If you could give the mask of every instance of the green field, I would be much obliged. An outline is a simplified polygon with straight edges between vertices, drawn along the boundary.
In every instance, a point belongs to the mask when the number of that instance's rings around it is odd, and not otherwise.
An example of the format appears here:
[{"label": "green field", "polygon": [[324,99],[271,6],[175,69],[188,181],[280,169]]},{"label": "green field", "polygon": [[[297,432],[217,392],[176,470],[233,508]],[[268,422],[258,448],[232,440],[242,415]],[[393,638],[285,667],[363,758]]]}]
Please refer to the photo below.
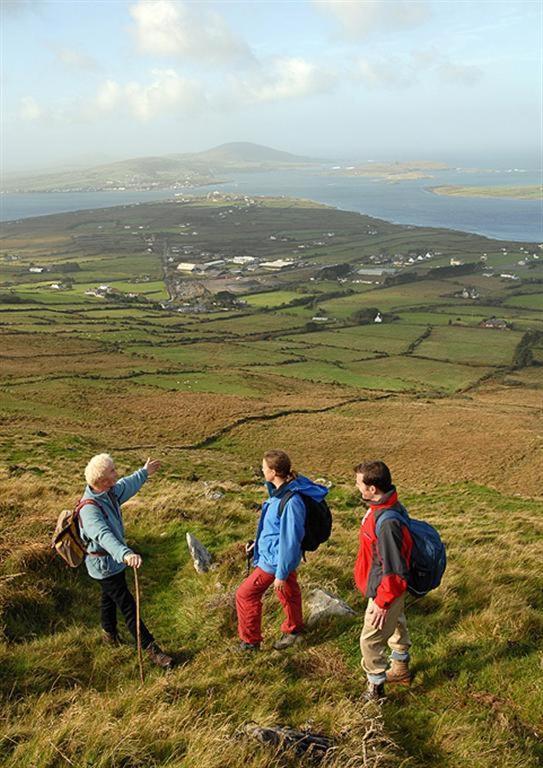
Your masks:
[{"label": "green field", "polygon": [[261,362],[280,363],[291,359],[295,356],[280,353],[271,349],[267,350],[260,345],[259,349],[249,343],[243,344],[194,343],[180,346],[131,346],[126,348],[128,352],[147,357],[154,357],[160,360],[165,360],[180,364],[181,369],[199,368],[223,368],[228,369],[234,366],[241,366],[249,364],[259,365]]},{"label": "green field", "polygon": [[394,354],[406,351],[409,345],[415,341],[425,331],[418,326],[406,326],[395,323],[378,325],[374,324],[347,328],[335,331],[325,331],[313,333],[306,333],[301,336],[284,337],[292,344],[301,341],[305,344],[313,344],[334,347],[342,347],[347,349]]},{"label": "green field", "polygon": [[508,307],[517,307],[538,310],[543,310],[543,293],[530,293],[532,294],[516,295],[505,300],[504,305]]},{"label": "green field", "polygon": [[258,308],[267,307],[276,307],[289,304],[292,301],[303,298],[303,294],[293,291],[277,290],[279,291],[274,291],[245,296],[243,297],[249,306]]},{"label": "green field", "polygon": [[454,362],[467,363],[479,365],[511,365],[514,352],[523,335],[512,331],[497,331],[492,329],[474,328],[439,327],[434,329],[429,337],[422,341],[415,354],[422,357],[448,360]]}]

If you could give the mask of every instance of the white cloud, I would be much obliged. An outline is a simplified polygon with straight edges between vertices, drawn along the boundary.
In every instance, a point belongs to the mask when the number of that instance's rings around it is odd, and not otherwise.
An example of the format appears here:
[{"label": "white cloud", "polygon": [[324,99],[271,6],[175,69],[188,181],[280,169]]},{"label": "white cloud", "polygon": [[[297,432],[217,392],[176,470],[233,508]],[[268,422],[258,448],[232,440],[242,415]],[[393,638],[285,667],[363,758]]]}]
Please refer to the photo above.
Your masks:
[{"label": "white cloud", "polygon": [[287,100],[307,97],[311,95],[328,91],[335,85],[337,78],[333,72],[323,69],[303,58],[279,58],[263,64],[248,77],[231,79],[235,101],[247,104]]},{"label": "white cloud", "polygon": [[433,49],[415,51],[403,58],[395,57],[378,57],[374,58],[358,57],[353,60],[349,75],[350,79],[364,83],[370,89],[385,89],[406,88],[414,85],[420,80],[428,76],[438,77],[442,82],[467,86],[473,85],[482,77],[483,73],[481,69],[474,65],[456,63],[448,59],[446,55]]},{"label": "white cloud", "polygon": [[425,22],[430,17],[429,5],[422,0],[312,0],[317,8],[333,16],[338,23],[344,36],[350,40],[364,40],[375,30],[405,28],[417,26]]},{"label": "white cloud", "polygon": [[120,110],[126,111],[134,117],[141,121],[149,121],[164,114],[170,114],[185,110],[193,111],[202,107],[205,103],[205,95],[200,85],[194,81],[181,77],[173,70],[156,70],[151,71],[152,81],[144,84],[134,81],[124,84],[120,84],[112,80],[105,81],[99,89],[95,97],[93,107],[101,113],[109,113]]},{"label": "white cloud", "polygon": [[94,58],[80,51],[66,47],[53,47],[57,60],[69,69],[87,70],[90,71],[99,69],[99,64]]},{"label": "white cloud", "polygon": [[397,58],[378,59],[372,60],[365,57],[358,57],[354,63],[350,75],[352,79],[361,81],[370,88],[374,89],[389,88],[403,88],[411,85],[417,80],[417,75],[416,70],[410,61],[402,61]]},{"label": "white cloud", "polygon": [[20,101],[19,115],[21,119],[28,122],[32,122],[40,119],[44,114],[43,110],[33,97],[22,97]]},{"label": "white cloud", "polygon": [[117,82],[110,80],[106,80],[100,87],[96,95],[95,101],[95,105],[98,110],[105,112],[112,111],[118,104],[121,98],[122,90]]},{"label": "white cloud", "polygon": [[130,13],[135,22],[135,35],[139,49],[144,53],[162,56],[174,56],[192,59],[209,64],[250,61],[254,58],[249,46],[228,27],[222,16],[208,10],[195,10],[197,5],[192,6],[180,0],[140,0],[137,4],[131,6]]}]

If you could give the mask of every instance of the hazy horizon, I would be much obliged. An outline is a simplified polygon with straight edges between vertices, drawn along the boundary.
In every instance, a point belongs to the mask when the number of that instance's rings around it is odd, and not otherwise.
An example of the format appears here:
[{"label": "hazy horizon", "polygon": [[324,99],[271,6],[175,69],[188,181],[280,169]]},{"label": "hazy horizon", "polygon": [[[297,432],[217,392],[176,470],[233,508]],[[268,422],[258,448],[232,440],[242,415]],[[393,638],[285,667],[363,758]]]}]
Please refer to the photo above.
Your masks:
[{"label": "hazy horizon", "polygon": [[95,165],[144,156],[199,152],[223,143],[248,141],[315,158],[359,160],[431,159],[478,165],[502,157],[504,165],[541,165],[541,38],[542,6],[536,2],[440,2],[433,0],[344,2],[340,0],[250,3],[236,2],[187,3],[180,0],[122,0],[112,3],[1,0],[4,56],[2,61],[3,169],[7,175]]}]

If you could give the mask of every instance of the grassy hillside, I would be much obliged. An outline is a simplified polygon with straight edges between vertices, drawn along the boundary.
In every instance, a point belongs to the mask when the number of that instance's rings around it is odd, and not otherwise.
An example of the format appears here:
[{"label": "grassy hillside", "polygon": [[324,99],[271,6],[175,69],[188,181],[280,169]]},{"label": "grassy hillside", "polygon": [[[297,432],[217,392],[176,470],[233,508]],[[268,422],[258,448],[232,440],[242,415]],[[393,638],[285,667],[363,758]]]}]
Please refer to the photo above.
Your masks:
[{"label": "grassy hillside", "polygon": [[[498,276],[536,248],[441,230],[401,228],[353,214],[282,200],[248,202],[231,199],[130,207],[57,216],[4,226],[0,248],[0,446],[0,761],[8,768],[131,768],[174,767],[267,768],[308,764],[291,754],[280,755],[239,732],[249,722],[306,727],[333,737],[336,747],[325,764],[329,768],[466,768],[535,768],[543,761],[542,597],[539,573],[542,556],[543,317],[540,304],[542,269],[533,257],[516,283]],[[366,456],[386,459],[410,512],[437,525],[448,546],[449,566],[441,589],[408,607],[415,677],[411,688],[392,691],[383,707],[364,703],[358,641],[364,605],[351,580],[362,508],[353,485],[352,466]],[[281,655],[270,648],[279,630],[279,606],[272,594],[265,601],[265,647],[261,655],[247,659],[230,653],[236,639],[233,594],[244,574],[243,542],[252,536],[264,490],[257,472],[262,453],[272,446],[289,450],[299,471],[332,481],[333,538],[299,569],[304,595],[319,586],[345,599],[357,611],[354,619],[326,623],[308,633],[306,644]],[[100,644],[97,586],[82,571],[71,571],[53,557],[47,544],[58,512],[78,499],[87,458],[103,449],[112,452],[122,473],[138,467],[150,453],[163,459],[163,468],[124,509],[130,544],[145,557],[141,573],[144,617],[178,664],[167,676],[152,668],[141,688],[133,648],[108,649]],[[359,283],[357,269],[373,256],[417,251],[433,258],[398,271],[404,283]],[[217,567],[205,575],[195,574],[184,539],[189,531],[211,550]],[[484,254],[497,273],[436,271],[454,256],[471,263]],[[219,272],[177,276],[176,264],[187,258],[202,262],[223,259]],[[351,264],[349,278],[320,278],[322,265]],[[259,262],[282,257],[294,260],[285,272],[268,272]],[[166,302],[173,292],[204,285],[206,293]],[[479,327],[492,314],[508,322],[506,331]],[[116,290],[102,298],[85,293],[104,283]],[[242,254],[256,258],[253,271],[231,260]],[[234,295],[236,303],[212,302],[225,290]],[[209,483],[223,494],[218,501],[208,498]],[[464,298],[461,291],[476,288],[477,298]],[[383,324],[373,323],[374,309],[383,314]],[[70,277],[64,289],[50,288]]]}]

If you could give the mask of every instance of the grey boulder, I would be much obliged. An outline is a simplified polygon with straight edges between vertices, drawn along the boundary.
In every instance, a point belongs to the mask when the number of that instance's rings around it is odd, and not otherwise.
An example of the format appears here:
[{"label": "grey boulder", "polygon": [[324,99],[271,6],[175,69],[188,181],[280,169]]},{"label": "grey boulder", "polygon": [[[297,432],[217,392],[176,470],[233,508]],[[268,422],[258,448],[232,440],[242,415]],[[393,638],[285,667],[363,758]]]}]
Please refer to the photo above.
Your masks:
[{"label": "grey boulder", "polygon": [[186,537],[188,548],[192,558],[195,570],[199,573],[205,573],[210,569],[212,561],[211,553],[203,546],[199,540],[187,531]]},{"label": "grey boulder", "polygon": [[351,617],[356,615],[355,611],[344,601],[323,589],[317,588],[311,592],[306,602],[309,609],[309,616],[307,622],[307,626],[312,626],[320,621],[334,616],[345,617]]}]

